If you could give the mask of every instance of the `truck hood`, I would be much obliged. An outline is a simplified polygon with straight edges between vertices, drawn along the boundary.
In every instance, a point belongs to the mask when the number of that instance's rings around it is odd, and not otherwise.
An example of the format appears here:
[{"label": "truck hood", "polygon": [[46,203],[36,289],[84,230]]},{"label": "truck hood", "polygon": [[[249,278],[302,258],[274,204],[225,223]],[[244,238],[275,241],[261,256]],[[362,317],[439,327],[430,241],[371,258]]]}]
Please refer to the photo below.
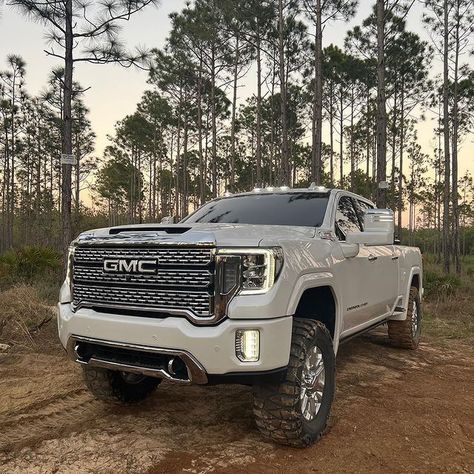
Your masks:
[{"label": "truck hood", "polygon": [[278,244],[279,240],[290,240],[315,237],[315,229],[310,227],[265,225],[212,223],[206,224],[192,223],[184,224],[161,225],[147,224],[122,226],[92,230],[82,233],[75,242],[79,244],[117,244],[148,243],[184,245],[189,244],[212,245],[224,247],[228,246],[233,247],[241,246],[245,247],[258,246],[264,241],[266,245]]}]

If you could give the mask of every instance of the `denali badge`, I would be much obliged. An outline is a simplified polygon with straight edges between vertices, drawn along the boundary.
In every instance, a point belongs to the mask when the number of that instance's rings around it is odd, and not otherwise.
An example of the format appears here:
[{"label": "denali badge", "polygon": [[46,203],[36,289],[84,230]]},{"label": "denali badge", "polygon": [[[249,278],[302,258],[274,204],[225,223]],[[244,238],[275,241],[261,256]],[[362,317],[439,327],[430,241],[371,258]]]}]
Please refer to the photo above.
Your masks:
[{"label": "denali badge", "polygon": [[108,273],[151,274],[157,274],[157,259],[135,259],[131,258],[111,259],[105,258],[103,261],[103,271]]}]

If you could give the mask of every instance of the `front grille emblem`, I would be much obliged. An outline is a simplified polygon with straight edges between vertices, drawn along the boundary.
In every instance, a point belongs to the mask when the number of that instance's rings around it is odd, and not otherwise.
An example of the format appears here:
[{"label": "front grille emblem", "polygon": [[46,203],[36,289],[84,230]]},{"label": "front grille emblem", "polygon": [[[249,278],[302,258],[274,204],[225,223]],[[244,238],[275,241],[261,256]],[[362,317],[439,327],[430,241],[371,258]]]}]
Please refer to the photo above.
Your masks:
[{"label": "front grille emblem", "polygon": [[147,259],[125,258],[104,258],[103,263],[103,271],[106,273],[138,274],[157,274],[158,267],[158,263],[157,259]]}]

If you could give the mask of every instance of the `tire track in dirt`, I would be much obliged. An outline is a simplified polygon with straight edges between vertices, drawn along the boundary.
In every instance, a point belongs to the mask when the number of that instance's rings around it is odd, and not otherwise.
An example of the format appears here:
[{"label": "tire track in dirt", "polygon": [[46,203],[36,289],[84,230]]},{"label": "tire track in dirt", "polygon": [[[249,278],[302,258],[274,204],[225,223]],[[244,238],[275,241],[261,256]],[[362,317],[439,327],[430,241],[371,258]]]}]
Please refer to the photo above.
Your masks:
[{"label": "tire track in dirt", "polygon": [[0,425],[9,424],[13,423],[12,417],[17,417],[14,421],[21,421],[23,414],[25,417],[34,416],[34,411],[40,412],[44,408],[46,409],[52,405],[60,401],[74,396],[81,393],[88,393],[87,388],[77,388],[65,392],[52,394],[50,397],[35,401],[27,405],[14,410],[9,411],[7,415],[6,414],[0,415]]},{"label": "tire track in dirt", "polygon": [[0,424],[3,428],[0,434],[0,452],[5,452],[13,449],[17,450],[27,446],[31,446],[40,441],[66,435],[77,430],[106,409],[102,403],[96,400],[84,389],[79,389],[50,399],[46,405],[44,401],[38,402],[36,407],[29,406],[23,408],[13,417],[9,416],[0,418]]}]

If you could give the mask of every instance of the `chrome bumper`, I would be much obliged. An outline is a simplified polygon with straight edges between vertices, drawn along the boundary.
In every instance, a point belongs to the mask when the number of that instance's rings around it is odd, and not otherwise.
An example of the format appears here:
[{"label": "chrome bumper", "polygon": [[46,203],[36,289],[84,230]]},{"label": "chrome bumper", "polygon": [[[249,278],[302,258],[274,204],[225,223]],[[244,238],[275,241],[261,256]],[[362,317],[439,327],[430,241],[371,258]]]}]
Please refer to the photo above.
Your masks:
[{"label": "chrome bumper", "polygon": [[[208,380],[213,375],[223,375],[231,373],[254,373],[271,371],[288,365],[291,340],[292,316],[280,318],[245,320],[226,319],[217,325],[199,326],[194,325],[185,318],[179,317],[158,318],[106,313],[85,308],[73,312],[69,303],[58,304],[58,332],[62,344],[66,349],[71,338],[84,338],[95,341],[115,344],[117,342],[119,348],[136,348],[145,352],[168,354],[168,352],[188,355],[206,372]],[[235,352],[235,336],[237,330],[247,328],[260,330],[260,359],[256,362],[243,362],[238,359]],[[110,350],[112,356],[114,351]]]},{"label": "chrome bumper", "polygon": [[[126,344],[73,335],[68,340],[66,349],[69,356],[72,360],[85,366],[91,366],[126,372],[136,373],[168,380],[175,383],[184,384],[206,384],[208,380],[206,372],[200,363],[190,354],[186,351],[152,347],[132,344]],[[141,356],[149,356],[151,363],[143,364],[135,360]],[[180,363],[184,364],[185,375],[181,369],[181,377],[175,369]],[[115,349],[117,354],[113,354]]]}]

